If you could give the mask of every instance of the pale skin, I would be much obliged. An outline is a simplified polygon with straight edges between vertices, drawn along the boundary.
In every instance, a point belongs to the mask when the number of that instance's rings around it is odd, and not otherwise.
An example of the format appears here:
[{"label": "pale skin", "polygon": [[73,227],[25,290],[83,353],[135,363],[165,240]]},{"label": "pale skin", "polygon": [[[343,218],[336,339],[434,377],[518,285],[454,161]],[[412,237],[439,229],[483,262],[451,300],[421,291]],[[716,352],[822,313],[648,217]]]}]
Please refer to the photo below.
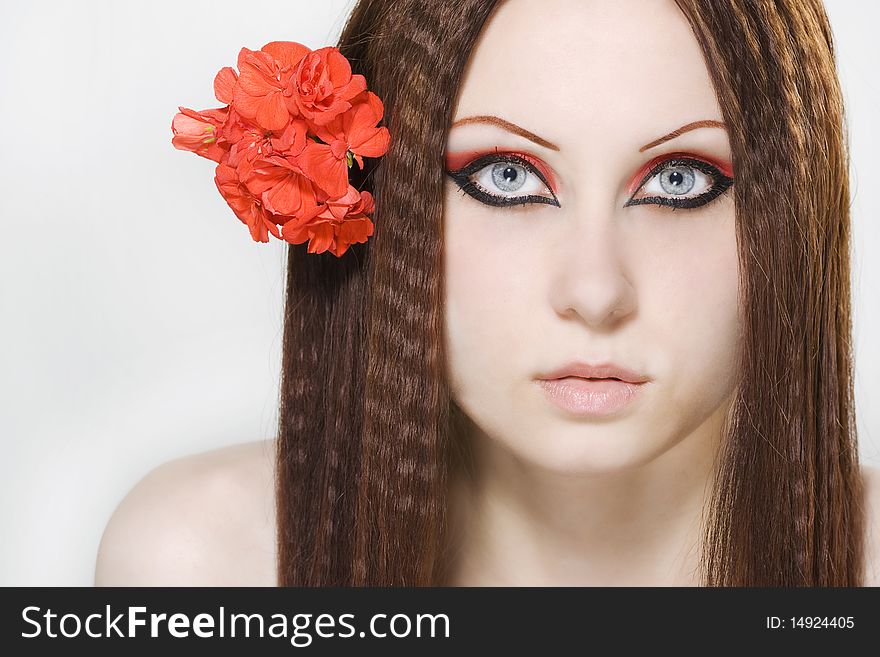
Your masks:
[{"label": "pale skin", "polygon": [[[553,177],[553,191],[523,168],[531,195],[554,196],[557,202],[495,208],[468,195],[449,177],[445,205],[447,345],[454,398],[473,421],[478,477],[456,481],[450,503],[457,549],[452,585],[698,585],[700,519],[712,473],[712,462],[733,392],[732,368],[739,344],[738,268],[732,195],[725,192],[698,208],[673,210],[656,204],[624,205],[633,196],[634,178],[646,163],[664,154],[695,153],[714,163],[730,162],[730,147],[702,54],[688,24],[673,2],[507,1],[492,18],[468,66],[448,137],[447,153],[493,151],[522,153],[538,160]],[[276,585],[272,442],[262,440],[179,459],[155,469],[133,489],[115,512],[102,539],[95,577],[97,585]],[[609,421],[573,419],[548,403],[532,379],[535,374],[573,359],[614,361],[652,376],[651,386],[633,408]],[[862,467],[868,494],[867,585],[880,585],[880,468]],[[482,191],[496,195],[527,195],[491,186],[490,176],[480,178]],[[702,124],[656,145],[658,139],[697,121]],[[664,193],[654,180],[652,195]],[[504,121],[475,120],[489,115]]]}]

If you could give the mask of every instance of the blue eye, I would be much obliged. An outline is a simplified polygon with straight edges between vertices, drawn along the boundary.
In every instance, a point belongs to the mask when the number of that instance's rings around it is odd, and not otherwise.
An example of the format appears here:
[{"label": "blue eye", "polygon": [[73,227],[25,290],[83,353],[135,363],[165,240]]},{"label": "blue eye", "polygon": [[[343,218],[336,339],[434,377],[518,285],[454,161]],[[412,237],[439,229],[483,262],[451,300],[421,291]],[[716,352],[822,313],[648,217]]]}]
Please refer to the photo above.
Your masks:
[{"label": "blue eye", "polygon": [[675,158],[660,162],[643,178],[633,196],[623,206],[650,204],[688,209],[700,207],[707,204],[725,192],[734,182],[732,178],[726,175],[713,165],[695,158]]},{"label": "blue eye", "polygon": [[[498,190],[505,192],[514,192],[519,190],[525,186],[530,176],[529,171],[523,166],[510,162],[502,162],[484,167],[481,171],[476,174],[477,179],[482,186],[486,185],[484,178],[491,182],[491,186]],[[535,176],[532,180],[537,180]]]},{"label": "blue eye", "polygon": [[510,153],[495,153],[482,156],[456,171],[447,171],[448,174],[461,190],[482,203],[493,206],[525,205],[532,203],[541,203],[559,206],[559,202],[545,177],[534,165],[524,158]]}]

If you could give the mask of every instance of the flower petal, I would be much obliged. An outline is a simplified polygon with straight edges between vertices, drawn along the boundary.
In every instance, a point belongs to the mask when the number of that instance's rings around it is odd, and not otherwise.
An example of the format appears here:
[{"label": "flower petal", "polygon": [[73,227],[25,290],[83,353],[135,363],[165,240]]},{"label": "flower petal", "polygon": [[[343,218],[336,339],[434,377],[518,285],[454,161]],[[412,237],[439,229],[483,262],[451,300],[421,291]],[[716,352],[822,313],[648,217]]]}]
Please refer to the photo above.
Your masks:
[{"label": "flower petal", "polygon": [[311,142],[304,149],[297,159],[298,164],[309,179],[328,194],[330,198],[335,198],[344,194],[348,186],[348,172],[345,160],[334,157],[328,145]]},{"label": "flower petal", "polygon": [[268,242],[267,229],[263,220],[263,209],[256,200],[249,194],[244,186],[240,184],[237,173],[233,168],[220,163],[215,169],[215,184],[227,203],[239,219],[248,226],[252,237],[255,241]]},{"label": "flower petal", "polygon": [[300,154],[306,145],[307,135],[307,127],[306,122],[301,119],[295,119],[291,121],[280,135],[270,138],[272,148],[289,156],[295,156]]},{"label": "flower petal", "polygon": [[372,134],[358,135],[367,137],[359,143],[352,143],[351,148],[352,152],[365,157],[380,157],[386,153],[390,144],[390,135],[386,127],[379,127],[370,132]]},{"label": "flower petal", "polygon": [[292,68],[296,66],[305,55],[312,51],[305,45],[296,42],[284,41],[273,41],[263,46],[261,50],[271,55],[279,63],[282,68]]},{"label": "flower petal", "polygon": [[290,174],[282,178],[278,182],[263,193],[262,198],[266,207],[274,213],[288,216],[305,217],[314,211],[317,206],[310,183],[304,176],[291,172]]},{"label": "flower petal", "polygon": [[233,97],[233,91],[239,75],[230,67],[224,67],[216,75],[214,81],[214,90],[217,100],[228,105],[232,103]]},{"label": "flower petal", "polygon": [[337,242],[341,242],[349,244],[358,243],[365,243],[374,232],[374,226],[372,222],[369,218],[364,217],[358,219],[346,220],[338,227]]},{"label": "flower petal", "polygon": [[284,130],[290,120],[290,116],[280,92],[275,92],[268,95],[259,103],[255,117],[258,124],[267,130],[274,131]]},{"label": "flower petal", "polygon": [[311,224],[308,222],[300,221],[295,218],[293,218],[283,224],[281,228],[281,238],[292,244],[300,244],[310,239],[309,228]]},{"label": "flower petal", "polygon": [[262,102],[263,96],[253,96],[244,91],[238,84],[234,87],[233,104],[236,112],[245,118],[254,120]]},{"label": "flower petal", "polygon": [[330,79],[335,87],[340,87],[349,83],[352,75],[349,61],[345,57],[336,47],[328,46],[315,51],[318,54],[323,54],[326,58],[326,69]]},{"label": "flower petal", "polygon": [[310,241],[308,248],[308,253],[321,253],[329,249],[333,242],[334,232],[332,225],[328,222],[320,222],[312,228],[313,235]]}]

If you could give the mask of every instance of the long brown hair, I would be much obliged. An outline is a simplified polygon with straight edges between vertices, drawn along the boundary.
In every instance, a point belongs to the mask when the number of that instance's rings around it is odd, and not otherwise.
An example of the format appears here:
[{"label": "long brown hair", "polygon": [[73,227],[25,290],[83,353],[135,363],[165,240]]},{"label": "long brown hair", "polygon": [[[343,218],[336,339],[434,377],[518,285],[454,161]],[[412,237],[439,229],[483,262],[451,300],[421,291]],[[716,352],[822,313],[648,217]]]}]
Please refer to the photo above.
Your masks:
[{"label": "long brown hair", "polygon": [[[289,246],[277,458],[278,583],[283,586],[416,586],[445,584],[448,485],[454,463],[457,418],[445,372],[442,249],[443,151],[465,65],[498,0],[361,0],[354,8],[338,45],[385,103],[392,148],[353,182],[376,195],[375,235],[342,256],[307,254],[302,246]],[[721,453],[704,533],[702,581],[709,586],[850,586],[862,583],[863,517],[853,401],[849,269],[848,166],[842,108],[829,25],[820,0],[677,0],[702,48],[729,131],[737,182],[734,188],[744,338],[736,398]]]}]

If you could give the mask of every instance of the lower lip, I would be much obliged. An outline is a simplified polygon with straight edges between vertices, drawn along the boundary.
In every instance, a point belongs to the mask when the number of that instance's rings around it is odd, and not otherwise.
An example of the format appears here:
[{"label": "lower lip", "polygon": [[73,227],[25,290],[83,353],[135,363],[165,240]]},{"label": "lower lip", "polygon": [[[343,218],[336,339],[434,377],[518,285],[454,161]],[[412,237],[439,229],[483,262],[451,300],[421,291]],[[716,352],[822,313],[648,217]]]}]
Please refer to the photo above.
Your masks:
[{"label": "lower lip", "polygon": [[614,414],[629,405],[639,393],[643,383],[632,383],[611,379],[598,379],[590,380],[573,377],[549,380],[543,379],[537,380],[549,401],[561,409],[580,416],[604,416]]}]

